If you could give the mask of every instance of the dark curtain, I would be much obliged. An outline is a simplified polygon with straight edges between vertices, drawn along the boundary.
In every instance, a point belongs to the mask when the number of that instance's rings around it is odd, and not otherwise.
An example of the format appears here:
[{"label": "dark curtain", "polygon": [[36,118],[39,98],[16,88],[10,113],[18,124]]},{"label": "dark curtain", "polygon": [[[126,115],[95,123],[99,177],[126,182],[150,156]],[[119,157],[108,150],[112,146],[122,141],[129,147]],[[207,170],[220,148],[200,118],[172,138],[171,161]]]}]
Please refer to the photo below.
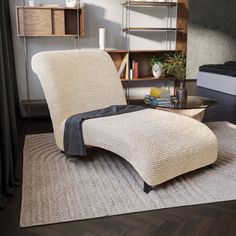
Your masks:
[{"label": "dark curtain", "polygon": [[17,147],[17,137],[16,116],[18,96],[17,95],[15,66],[14,59],[13,47],[10,16],[9,1],[7,0],[0,0],[0,110],[0,178],[0,208],[6,207],[7,197],[13,194],[14,187],[18,184],[18,179],[16,175]]}]

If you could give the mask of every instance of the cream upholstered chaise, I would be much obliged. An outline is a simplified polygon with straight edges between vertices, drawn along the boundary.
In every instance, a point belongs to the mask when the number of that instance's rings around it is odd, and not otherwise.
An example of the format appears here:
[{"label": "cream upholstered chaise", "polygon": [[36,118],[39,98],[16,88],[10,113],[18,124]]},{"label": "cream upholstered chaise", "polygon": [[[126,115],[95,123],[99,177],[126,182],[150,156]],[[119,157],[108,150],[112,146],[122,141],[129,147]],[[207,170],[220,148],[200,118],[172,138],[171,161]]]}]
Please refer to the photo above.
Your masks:
[{"label": "cream upholstered chaise", "polygon": [[[207,126],[191,118],[168,112],[151,109],[143,110],[119,115],[86,120],[83,124],[83,134],[85,144],[105,149],[120,155],[134,167],[144,181],[144,189],[147,193],[151,190],[151,186],[157,185],[182,174],[209,165],[216,161],[217,155],[217,141],[215,135],[211,132]],[[126,100],[120,79],[113,62],[108,54],[103,51],[88,51],[72,50],[70,51],[61,51],[43,52],[35,55],[32,60],[32,66],[33,70],[38,76],[41,82],[49,108],[54,130],[56,143],[59,149],[63,151],[63,136],[65,121],[72,115],[103,108],[113,105],[121,105],[126,104]]]}]

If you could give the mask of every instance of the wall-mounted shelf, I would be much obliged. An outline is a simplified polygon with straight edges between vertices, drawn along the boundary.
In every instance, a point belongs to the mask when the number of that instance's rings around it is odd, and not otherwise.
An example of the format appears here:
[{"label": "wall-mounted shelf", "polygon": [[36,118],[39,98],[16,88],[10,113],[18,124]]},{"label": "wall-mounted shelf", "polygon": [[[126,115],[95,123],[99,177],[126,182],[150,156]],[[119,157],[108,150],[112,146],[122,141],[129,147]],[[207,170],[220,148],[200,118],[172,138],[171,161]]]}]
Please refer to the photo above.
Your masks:
[{"label": "wall-mounted shelf", "polygon": [[[160,2],[156,1],[140,1],[126,0],[122,5],[122,25],[123,39],[124,49],[130,49],[130,39],[129,35],[136,32],[165,32],[167,36],[166,38],[169,39],[168,34],[176,33],[176,48],[174,49],[180,50],[186,52],[187,48],[187,30],[188,20],[189,0],[181,0]],[[130,18],[131,16],[130,11],[133,10],[132,7],[166,7],[168,12],[167,17],[170,20],[167,20],[167,28],[158,28],[160,29],[154,28],[147,28],[149,29],[141,28],[135,28],[130,25]],[[176,24],[172,28],[172,23],[171,16],[169,11],[170,7],[174,7],[176,10]],[[166,46],[166,50],[170,49],[171,43],[167,40]]]},{"label": "wall-mounted shelf", "polygon": [[177,4],[176,2],[164,2],[148,1],[127,1],[122,4],[125,7],[162,7],[160,6],[167,7],[165,6],[169,7],[173,7],[178,5]]},{"label": "wall-mounted shelf", "polygon": [[[49,7],[26,7],[18,6],[16,8],[17,30],[17,36],[29,36],[33,37],[44,36],[84,36],[84,8],[69,8],[57,7],[53,8]],[[79,26],[77,25],[79,21]]]},{"label": "wall-mounted shelf", "polygon": [[138,32],[168,32],[172,31],[175,32],[179,29],[175,28],[146,28],[142,27],[144,28],[140,27],[129,27],[131,28],[126,28],[122,29],[122,31],[127,33]]},{"label": "wall-mounted shelf", "polygon": [[135,54],[142,53],[152,53],[150,54],[157,53],[170,53],[179,51],[181,50],[130,50],[129,52],[132,54],[137,53]]},{"label": "wall-mounted shelf", "polygon": [[168,53],[175,52],[179,52],[182,50],[144,50],[146,49],[142,50],[124,50],[110,49],[106,49],[106,50],[109,54],[120,53],[129,53],[127,52],[132,53],[166,53],[170,52]]},{"label": "wall-mounted shelf", "polygon": [[152,74],[152,72],[150,66],[150,58],[153,56],[162,56],[167,53],[173,53],[177,51],[178,50],[115,50],[109,49],[105,51],[107,51],[111,57],[118,71],[120,67],[124,59],[124,58],[128,57],[128,68],[130,68],[130,64],[133,60],[139,63],[139,75],[137,80],[132,79],[134,80],[129,79],[124,75],[121,76],[121,80],[124,82],[125,81],[159,81],[163,80],[162,81],[170,80],[174,81],[176,77],[167,77],[163,76],[163,77],[159,79],[155,79]]},{"label": "wall-mounted shelf", "polygon": [[139,77],[139,78],[135,80],[136,79],[131,80],[121,79],[122,82],[131,82],[146,81],[166,81],[171,80],[173,81],[177,79],[174,77],[170,77],[164,76],[157,79],[153,77],[149,76],[151,77]]}]

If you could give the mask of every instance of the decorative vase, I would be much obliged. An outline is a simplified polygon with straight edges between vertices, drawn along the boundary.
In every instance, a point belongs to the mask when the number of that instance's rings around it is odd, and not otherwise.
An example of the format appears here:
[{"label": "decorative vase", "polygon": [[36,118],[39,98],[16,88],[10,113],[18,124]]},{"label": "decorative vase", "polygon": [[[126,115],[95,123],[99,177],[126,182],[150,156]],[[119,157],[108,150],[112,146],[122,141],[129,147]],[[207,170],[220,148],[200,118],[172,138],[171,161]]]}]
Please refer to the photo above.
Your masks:
[{"label": "decorative vase", "polygon": [[177,92],[176,96],[177,94],[178,103],[182,104],[187,103],[187,91],[184,87],[184,83],[182,82],[180,82],[180,87],[177,91]]},{"label": "decorative vase", "polygon": [[34,7],[35,3],[34,5],[34,0],[29,0],[28,3],[29,7]]},{"label": "decorative vase", "polygon": [[99,46],[100,50],[105,50],[106,38],[106,29],[104,28],[99,28]]},{"label": "decorative vase", "polygon": [[153,75],[156,79],[160,78],[162,74],[162,65],[160,64],[154,64],[152,67],[152,71]]},{"label": "decorative vase", "polygon": [[77,0],[66,0],[66,6],[69,8],[73,8],[77,6]]}]

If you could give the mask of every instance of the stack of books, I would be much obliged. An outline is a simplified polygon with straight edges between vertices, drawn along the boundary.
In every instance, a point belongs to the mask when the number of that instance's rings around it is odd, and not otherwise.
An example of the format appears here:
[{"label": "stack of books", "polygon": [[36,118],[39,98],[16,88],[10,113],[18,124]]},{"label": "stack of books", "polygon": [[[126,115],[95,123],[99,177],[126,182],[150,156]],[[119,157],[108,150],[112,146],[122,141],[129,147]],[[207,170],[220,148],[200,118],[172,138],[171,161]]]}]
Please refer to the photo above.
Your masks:
[{"label": "stack of books", "polygon": [[158,105],[171,104],[171,100],[169,96],[169,98],[157,98],[153,96],[150,95],[146,95],[144,99],[145,104],[149,105],[153,107],[157,107]]},{"label": "stack of books", "polygon": [[158,107],[156,106],[167,104],[171,104],[171,96],[170,91],[165,88],[152,87],[150,91],[150,95],[146,95],[144,99],[144,102],[149,105],[153,107]]}]

